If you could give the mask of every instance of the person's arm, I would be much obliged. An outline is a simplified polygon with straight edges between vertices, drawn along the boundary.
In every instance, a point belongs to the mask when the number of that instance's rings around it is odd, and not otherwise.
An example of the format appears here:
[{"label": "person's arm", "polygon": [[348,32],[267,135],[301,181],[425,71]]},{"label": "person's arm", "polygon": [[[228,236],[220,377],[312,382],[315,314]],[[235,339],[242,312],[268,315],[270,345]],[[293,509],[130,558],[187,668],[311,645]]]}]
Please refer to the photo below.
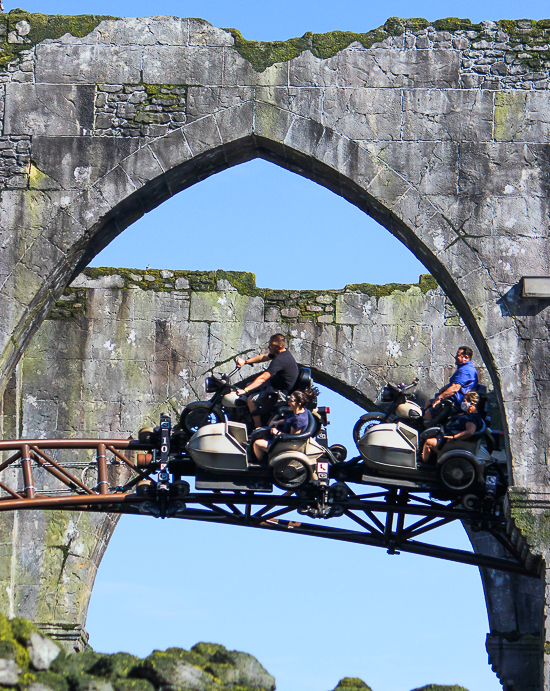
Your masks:
[{"label": "person's arm", "polygon": [[445,438],[446,440],[453,441],[464,440],[472,436],[476,431],[476,427],[475,423],[471,422],[467,422],[465,430],[454,435],[446,435]]},{"label": "person's arm", "polygon": [[269,360],[269,353],[265,353],[258,355],[249,357],[245,359],[241,358],[236,358],[236,363],[239,368],[246,364],[250,365],[265,362]]},{"label": "person's arm", "polygon": [[268,371],[265,371],[243,389],[237,389],[237,394],[242,395],[243,393],[247,394],[262,386],[264,383],[270,379],[271,375]]},{"label": "person's arm", "polygon": [[461,390],[461,385],[457,383],[451,383],[446,388],[439,392],[434,400],[432,406],[438,403],[442,400],[452,397],[456,393]]}]

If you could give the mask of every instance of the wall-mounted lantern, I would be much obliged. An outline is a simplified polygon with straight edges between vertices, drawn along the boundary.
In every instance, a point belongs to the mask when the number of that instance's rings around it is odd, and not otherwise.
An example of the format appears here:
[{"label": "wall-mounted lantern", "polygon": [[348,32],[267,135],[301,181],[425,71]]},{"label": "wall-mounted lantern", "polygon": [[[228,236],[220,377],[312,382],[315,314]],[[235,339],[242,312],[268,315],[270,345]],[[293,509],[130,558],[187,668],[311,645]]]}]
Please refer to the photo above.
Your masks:
[{"label": "wall-mounted lantern", "polygon": [[529,298],[550,299],[550,276],[540,276],[536,277],[522,277],[522,285],[521,298]]}]

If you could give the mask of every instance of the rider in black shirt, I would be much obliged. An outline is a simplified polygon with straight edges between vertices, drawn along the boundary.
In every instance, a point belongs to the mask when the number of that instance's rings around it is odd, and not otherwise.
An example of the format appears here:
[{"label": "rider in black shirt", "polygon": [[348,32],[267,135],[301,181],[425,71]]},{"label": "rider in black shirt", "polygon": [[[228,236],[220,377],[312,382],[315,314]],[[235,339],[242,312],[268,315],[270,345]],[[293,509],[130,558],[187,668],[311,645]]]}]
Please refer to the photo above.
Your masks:
[{"label": "rider in black shirt", "polygon": [[267,410],[276,403],[279,391],[286,395],[291,391],[298,377],[298,366],[293,356],[286,348],[286,340],[283,334],[278,333],[271,337],[269,343],[269,352],[267,353],[245,359],[237,358],[236,362],[239,367],[249,364],[271,361],[267,369],[243,389],[236,390],[239,395],[248,394],[247,402],[256,427],[261,426],[261,419],[257,409]]}]

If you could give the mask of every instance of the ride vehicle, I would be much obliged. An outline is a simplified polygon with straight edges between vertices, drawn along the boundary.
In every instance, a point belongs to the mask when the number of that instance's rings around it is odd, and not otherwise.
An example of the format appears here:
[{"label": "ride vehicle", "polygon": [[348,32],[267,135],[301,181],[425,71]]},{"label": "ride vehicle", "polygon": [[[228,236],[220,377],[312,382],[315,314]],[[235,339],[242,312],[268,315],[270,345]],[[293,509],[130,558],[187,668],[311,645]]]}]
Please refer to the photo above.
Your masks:
[{"label": "ride vehicle", "polygon": [[[179,467],[188,470],[189,461],[193,463],[197,489],[235,489],[265,491],[272,491],[273,484],[284,490],[297,490],[306,485],[314,487],[329,487],[329,464],[335,464],[345,458],[346,450],[341,444],[328,447],[326,431],[330,409],[321,407],[313,413],[308,410],[308,424],[306,429],[298,434],[279,434],[274,437],[265,461],[257,461],[253,451],[253,443],[255,439],[268,435],[271,426],[283,413],[285,409],[276,411],[270,422],[270,426],[256,429],[250,435],[245,423],[228,420],[201,425],[191,436],[179,428],[166,435],[163,431],[163,421],[157,429],[145,428],[139,431],[139,441],[160,449],[165,457],[164,461],[154,453],[142,456],[142,466],[157,462],[160,470],[163,463],[176,476]],[[165,426],[169,416],[163,416]]]},{"label": "ride vehicle", "polygon": [[[504,460],[499,448],[500,434],[489,429],[486,416],[480,429],[467,439],[455,441],[444,440],[444,427],[441,423],[450,413],[450,406],[443,410],[438,419],[424,423],[419,415],[420,407],[411,401],[406,392],[418,384],[417,379],[410,385],[388,385],[382,392],[382,400],[388,404],[385,412],[372,412],[361,416],[354,428],[354,439],[360,454],[358,470],[362,473],[361,480],[366,483],[406,486],[419,490],[423,488],[434,496],[461,497],[463,505],[468,508],[476,508],[484,497],[492,498],[503,494],[506,484]],[[422,448],[427,438],[439,437],[435,463],[422,463]],[[481,393],[480,414],[484,417],[486,394]]]},{"label": "ride vehicle", "polygon": [[[240,368],[236,367],[230,373],[213,373],[205,379],[205,391],[214,395],[207,401],[195,401],[187,405],[181,413],[179,422],[180,428],[190,434],[194,434],[203,425],[222,422],[226,420],[245,424],[249,433],[255,428],[248,408],[246,396],[240,396],[235,392],[246,385],[247,380],[238,384],[231,384],[231,378]],[[300,366],[298,378],[291,392],[297,390],[305,390],[313,385],[310,368]],[[271,412],[262,414],[262,424],[267,425],[275,412],[284,408],[286,404],[286,400],[279,400]]]}]

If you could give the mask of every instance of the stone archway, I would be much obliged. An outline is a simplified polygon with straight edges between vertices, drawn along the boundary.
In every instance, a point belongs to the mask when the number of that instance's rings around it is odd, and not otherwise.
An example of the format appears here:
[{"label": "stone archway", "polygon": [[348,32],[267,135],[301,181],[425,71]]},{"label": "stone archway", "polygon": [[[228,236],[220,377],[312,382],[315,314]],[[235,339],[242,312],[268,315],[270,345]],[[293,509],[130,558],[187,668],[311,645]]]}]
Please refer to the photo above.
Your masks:
[{"label": "stone archway", "polygon": [[[522,491],[510,492],[510,512],[534,549],[546,554],[541,527],[547,512],[548,386],[546,303],[521,301],[518,288],[521,276],[549,274],[547,239],[548,69],[531,74],[525,66],[509,72],[520,37],[546,28],[492,24],[466,27],[457,22],[434,27],[396,22],[374,35],[356,35],[322,51],[315,42],[260,65],[236,33],[216,29],[201,21],[170,18],[104,20],[78,35],[37,32],[37,17],[15,14],[30,43],[27,53],[16,51],[2,91],[4,103],[2,139],[4,169],[0,215],[4,231],[0,299],[4,319],[0,335],[4,386],[23,351],[67,283],[94,254],[135,219],[185,187],[231,165],[260,156],[319,182],[369,213],[404,242],[430,270],[456,306],[475,341],[495,383],[508,433],[513,482]],[[481,61],[498,45],[494,69]]]}]

